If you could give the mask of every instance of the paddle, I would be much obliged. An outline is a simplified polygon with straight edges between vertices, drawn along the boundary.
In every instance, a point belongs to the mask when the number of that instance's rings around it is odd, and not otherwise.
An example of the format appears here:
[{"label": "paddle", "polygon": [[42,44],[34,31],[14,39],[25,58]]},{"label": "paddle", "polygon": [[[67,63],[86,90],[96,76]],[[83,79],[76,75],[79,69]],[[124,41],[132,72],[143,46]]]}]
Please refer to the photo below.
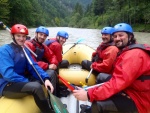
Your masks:
[{"label": "paddle", "polygon": [[99,83],[101,84],[97,84],[92,86],[83,87],[83,89],[87,90],[91,88],[92,88],[103,85],[105,83]]},{"label": "paddle", "polygon": [[[93,68],[92,68],[89,73],[85,80],[86,83],[88,83],[88,80],[91,75],[91,74],[93,70]],[[92,57],[92,62],[97,62],[99,57],[97,53],[93,59]]]},{"label": "paddle", "polygon": [[64,53],[63,54],[63,55],[68,52],[68,51],[79,43],[85,40],[84,38],[80,38],[75,42],[77,43],[75,43]]},{"label": "paddle", "polygon": [[[50,98],[50,104],[52,107],[50,108],[53,108],[55,112],[56,113],[69,113],[63,104],[58,97],[54,96],[50,91],[48,88],[49,100]],[[28,61],[35,71],[42,82],[44,86],[45,84],[42,78],[34,66],[32,62],[26,52],[24,48],[22,47],[26,57]]]},{"label": "paddle", "polygon": [[[58,77],[66,87],[70,89],[72,91],[77,88],[76,87],[75,85],[71,85],[68,81],[67,83],[67,80],[66,80],[60,76],[58,76]],[[87,90],[91,88],[92,88],[103,85],[105,83],[99,83],[101,84],[97,84],[92,86],[86,86],[82,88],[86,90]]]},{"label": "paddle", "polygon": [[[53,108],[56,113],[69,113],[66,108],[65,108],[63,104],[60,100],[60,99],[55,96],[52,94],[51,94],[50,90],[48,90],[49,98],[50,98],[50,102],[49,102],[51,107]],[[24,54],[25,52],[26,57],[30,64],[33,68],[39,77],[43,84],[45,84],[43,80],[39,74],[38,72],[33,65],[33,64],[27,54],[25,50],[24,49],[23,47]],[[0,22],[0,26],[1,25],[7,30],[10,32],[10,30],[7,26],[2,23],[4,22]],[[32,50],[30,50],[29,49],[30,53],[32,51],[32,53],[34,53],[36,55]],[[28,49],[26,46],[25,47]]]},{"label": "paddle", "polygon": [[89,73],[85,80],[86,83],[88,83],[88,80],[91,75],[91,74],[93,70],[93,68],[92,68]]},{"label": "paddle", "polygon": [[76,88],[72,85],[59,75],[58,76],[58,77],[66,87],[67,87],[72,91]]}]

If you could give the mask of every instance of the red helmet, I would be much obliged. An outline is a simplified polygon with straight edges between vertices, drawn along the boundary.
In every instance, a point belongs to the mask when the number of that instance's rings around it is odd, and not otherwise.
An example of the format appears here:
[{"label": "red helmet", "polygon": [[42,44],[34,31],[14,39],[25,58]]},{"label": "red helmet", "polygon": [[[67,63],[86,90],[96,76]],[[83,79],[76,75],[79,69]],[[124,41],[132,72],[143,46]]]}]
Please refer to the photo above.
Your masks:
[{"label": "red helmet", "polygon": [[28,31],[27,27],[21,24],[16,24],[12,26],[11,30],[11,34],[14,34],[19,33],[28,35]]}]

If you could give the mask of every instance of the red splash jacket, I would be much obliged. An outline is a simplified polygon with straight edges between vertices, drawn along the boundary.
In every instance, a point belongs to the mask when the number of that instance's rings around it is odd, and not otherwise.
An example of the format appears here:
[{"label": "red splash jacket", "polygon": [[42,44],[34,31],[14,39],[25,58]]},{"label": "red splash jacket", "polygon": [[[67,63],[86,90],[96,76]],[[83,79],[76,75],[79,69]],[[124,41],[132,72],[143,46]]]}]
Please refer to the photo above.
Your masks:
[{"label": "red splash jacket", "polygon": [[52,43],[49,45],[48,46],[48,47],[55,55],[56,56],[59,63],[62,61],[62,45],[58,43],[56,39],[57,38],[53,38],[49,40],[56,40],[56,41]]},{"label": "red splash jacket", "polygon": [[42,69],[47,70],[49,68],[49,64],[53,64],[58,65],[58,62],[56,57],[52,51],[45,45],[43,44],[39,44],[35,39],[31,39],[33,40],[27,41],[25,43],[33,52],[38,53],[35,51],[40,50],[40,55],[39,53],[40,58],[38,59],[34,56],[32,55],[33,58],[38,64]]},{"label": "red splash jacket", "polygon": [[96,87],[88,90],[88,92],[90,99],[91,102],[96,101],[106,100],[107,99],[113,95],[121,91],[122,91],[126,92],[135,103],[139,112],[140,113],[150,113],[150,80],[143,80],[145,81],[138,80],[139,77],[143,75],[150,75],[150,56],[144,51],[140,49],[132,49],[121,53],[121,55],[117,58],[111,79],[100,87]]},{"label": "red splash jacket", "polygon": [[97,71],[99,72],[110,73],[111,73],[113,66],[113,64],[117,56],[118,51],[119,51],[117,47],[112,45],[113,44],[103,44],[103,43],[97,48],[96,52],[93,53],[93,55],[98,54],[98,61],[97,61],[93,63],[92,64],[92,68]]}]

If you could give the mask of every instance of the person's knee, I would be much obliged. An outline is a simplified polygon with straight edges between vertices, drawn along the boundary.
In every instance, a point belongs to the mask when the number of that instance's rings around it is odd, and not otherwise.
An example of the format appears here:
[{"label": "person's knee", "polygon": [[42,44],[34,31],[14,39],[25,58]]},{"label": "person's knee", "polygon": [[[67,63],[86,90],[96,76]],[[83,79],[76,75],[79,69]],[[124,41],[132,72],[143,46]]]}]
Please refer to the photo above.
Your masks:
[{"label": "person's knee", "polygon": [[91,109],[92,107],[92,113],[103,113],[116,112],[118,111],[114,103],[112,103],[114,102],[110,100],[106,100],[104,101],[98,101],[93,103]]},{"label": "person's knee", "polygon": [[86,65],[87,65],[87,60],[83,60],[81,63],[82,67]]},{"label": "person's knee", "polygon": [[46,71],[51,78],[56,78],[57,76],[57,74],[55,70],[49,69]]},{"label": "person's knee", "polygon": [[81,65],[83,69],[87,69],[88,67],[88,60],[83,60],[81,63]]},{"label": "person's knee", "polygon": [[62,60],[62,62],[60,62],[59,67],[62,68],[68,68],[69,64],[68,60]]},{"label": "person's knee", "polygon": [[110,74],[103,73],[99,73],[101,74],[98,74],[96,81],[97,85],[99,83],[105,82],[109,80],[110,80],[111,76]]},{"label": "person's knee", "polygon": [[69,66],[69,62],[67,60],[66,64],[67,68]]},{"label": "person's knee", "polygon": [[64,68],[65,66],[66,68],[70,65],[69,64],[68,60],[63,60],[64,64]]},{"label": "person's knee", "polygon": [[46,71],[50,77],[50,80],[54,87],[55,87],[55,85],[58,81],[57,72],[56,74],[55,70],[50,70],[50,69]]},{"label": "person's knee", "polygon": [[42,85],[38,82],[34,82],[31,84],[32,90],[33,93],[37,93],[41,92],[42,89],[43,91]]},{"label": "person's knee", "polygon": [[100,105],[99,107],[97,102],[93,102],[91,108],[91,112],[94,113],[103,113],[101,112],[102,110],[102,109]]},{"label": "person's knee", "polygon": [[58,87],[59,80],[57,76],[57,72],[56,74],[55,70],[50,70],[50,69],[46,71],[49,75],[50,77],[50,81],[52,84],[54,88],[54,90],[53,94],[56,95],[56,91],[57,93],[56,89],[57,91],[57,85]]}]

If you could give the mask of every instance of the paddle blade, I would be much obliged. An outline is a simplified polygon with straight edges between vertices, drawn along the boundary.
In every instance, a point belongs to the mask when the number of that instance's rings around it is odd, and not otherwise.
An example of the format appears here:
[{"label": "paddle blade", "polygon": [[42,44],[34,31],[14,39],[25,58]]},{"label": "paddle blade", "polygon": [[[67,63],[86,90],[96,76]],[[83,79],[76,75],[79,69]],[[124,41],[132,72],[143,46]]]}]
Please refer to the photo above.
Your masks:
[{"label": "paddle blade", "polygon": [[48,98],[50,98],[50,102],[55,112],[56,113],[70,113],[68,111],[63,104],[60,99],[52,94],[51,93],[48,89],[48,93],[50,97]]},{"label": "paddle blade", "polygon": [[85,40],[84,38],[79,38],[76,43],[76,44],[81,42]]}]

